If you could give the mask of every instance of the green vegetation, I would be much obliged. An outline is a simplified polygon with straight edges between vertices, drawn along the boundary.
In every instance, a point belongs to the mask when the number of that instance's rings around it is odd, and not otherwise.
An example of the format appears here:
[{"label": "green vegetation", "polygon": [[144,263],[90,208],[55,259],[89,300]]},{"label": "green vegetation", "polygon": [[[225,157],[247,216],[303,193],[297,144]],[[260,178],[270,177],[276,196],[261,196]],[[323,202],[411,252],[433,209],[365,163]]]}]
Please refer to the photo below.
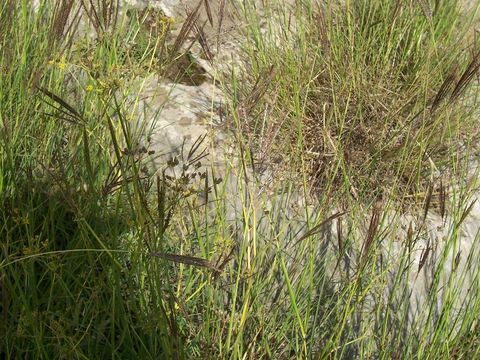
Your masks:
[{"label": "green vegetation", "polygon": [[[261,20],[258,9],[247,4],[241,9],[246,23],[240,40],[249,68],[237,67],[220,81],[230,100],[225,112],[235,138],[236,157],[226,160],[225,169],[205,166],[201,145],[209,139],[201,138],[179,158],[173,158],[157,170],[151,166],[157,155],[147,144],[151,127],[136,121],[134,108],[141,94],[130,93],[139,78],[154,75],[192,84],[205,80],[186,49],[202,2],[173,33],[173,21],[158,10],[119,12],[117,2],[41,1],[35,12],[29,0],[6,0],[0,7],[0,358],[236,359],[353,358],[409,359],[478,358],[480,353],[480,275],[478,235],[468,216],[477,206],[472,199],[478,184],[474,165],[477,136],[477,77],[480,61],[474,29],[476,9],[461,8],[459,1],[356,0],[328,6],[305,0],[293,8],[271,2]],[[412,292],[413,280],[426,280]],[[77,22],[80,14],[90,22]]]},{"label": "green vegetation", "polygon": [[[246,97],[240,105],[243,118],[239,120],[245,132],[255,139],[255,151],[268,161],[268,149],[283,154],[291,167],[308,171],[310,182],[322,192],[333,191],[343,197],[352,195],[358,200],[411,196],[425,188],[432,178],[449,172],[467,147],[478,138],[476,111],[476,94],[469,90],[479,67],[478,42],[472,29],[474,11],[462,13],[457,1],[439,1],[434,7],[427,1],[367,1],[357,0],[334,5],[330,2],[320,6],[306,2],[293,10],[295,20],[278,11],[271,13],[275,24],[263,31],[255,21],[246,30],[246,47],[251,66],[247,74],[251,74],[257,98]],[[255,10],[247,9],[247,17],[252,17]],[[255,117],[266,109],[269,113]],[[252,87],[242,90],[248,94]]]}]

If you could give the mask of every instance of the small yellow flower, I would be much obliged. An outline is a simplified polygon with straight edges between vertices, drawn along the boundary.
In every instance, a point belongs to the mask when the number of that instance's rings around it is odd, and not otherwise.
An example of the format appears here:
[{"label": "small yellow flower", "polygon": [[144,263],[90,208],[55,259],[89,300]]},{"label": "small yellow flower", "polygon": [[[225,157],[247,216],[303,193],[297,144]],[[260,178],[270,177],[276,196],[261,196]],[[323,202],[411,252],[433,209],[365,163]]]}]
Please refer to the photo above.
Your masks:
[{"label": "small yellow flower", "polygon": [[66,64],[65,57],[63,57],[59,60],[61,61],[58,61],[57,65],[59,69],[64,70],[66,66]]},{"label": "small yellow flower", "polygon": [[94,87],[91,85],[87,85],[86,87],[86,91],[89,92],[94,90]]}]

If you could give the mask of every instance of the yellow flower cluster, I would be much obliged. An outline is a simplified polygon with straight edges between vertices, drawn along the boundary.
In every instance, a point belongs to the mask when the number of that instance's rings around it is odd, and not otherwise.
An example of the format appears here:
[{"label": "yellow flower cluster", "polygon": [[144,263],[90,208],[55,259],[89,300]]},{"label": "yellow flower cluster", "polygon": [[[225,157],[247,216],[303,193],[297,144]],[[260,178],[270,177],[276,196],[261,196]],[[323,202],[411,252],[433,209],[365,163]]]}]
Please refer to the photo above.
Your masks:
[{"label": "yellow flower cluster", "polygon": [[50,65],[56,65],[60,70],[64,70],[65,69],[67,64],[64,56],[63,56],[59,59],[52,59],[47,63]]},{"label": "yellow flower cluster", "polygon": [[174,24],[175,20],[173,17],[169,17],[163,15],[159,17],[159,21],[161,25],[160,36],[165,36],[173,24]]},{"label": "yellow flower cluster", "polygon": [[162,22],[163,22],[167,23],[171,25],[175,23],[175,19],[172,17],[164,16],[161,18]]},{"label": "yellow flower cluster", "polygon": [[85,90],[87,93],[92,92],[101,93],[106,89],[108,84],[100,80],[99,80],[94,81],[97,83],[96,86],[95,86],[91,84],[86,85]]}]

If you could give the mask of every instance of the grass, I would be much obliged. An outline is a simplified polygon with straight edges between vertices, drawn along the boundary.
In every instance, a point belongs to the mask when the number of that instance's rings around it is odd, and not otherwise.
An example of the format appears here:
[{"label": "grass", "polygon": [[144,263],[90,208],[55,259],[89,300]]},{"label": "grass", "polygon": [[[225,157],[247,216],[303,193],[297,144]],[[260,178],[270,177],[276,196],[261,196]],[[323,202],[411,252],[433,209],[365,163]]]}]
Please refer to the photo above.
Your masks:
[{"label": "grass", "polygon": [[[480,275],[474,199],[478,186],[475,162],[478,50],[473,31],[475,9],[461,9],[458,1],[448,0],[438,2],[352,1],[327,6],[306,1],[292,8],[271,2],[265,9],[268,21],[264,24],[248,2],[240,11],[248,22],[240,39],[249,68],[238,67],[220,81],[229,98],[225,113],[233,128],[235,153],[221,169],[207,165],[201,149],[209,139],[199,140],[156,170],[151,165],[158,154],[143,144],[151,129],[131,117],[141,94],[131,94],[139,79],[152,75],[194,85],[198,80],[188,62],[189,39],[203,2],[179,26],[155,10],[119,13],[115,1],[94,5],[89,2],[42,2],[35,13],[28,1],[6,1],[0,8],[0,354],[6,358],[229,358],[233,359],[348,358],[476,358],[479,354]],[[79,14],[91,20],[88,28],[73,21]]]},{"label": "grass", "polygon": [[[474,9],[467,13],[462,13],[457,1],[442,1],[433,6],[426,2],[382,1],[348,1],[343,5],[326,4],[319,6],[306,2],[290,10],[295,16],[295,21],[281,10],[272,14],[274,20],[262,30],[254,20],[245,32],[246,50],[250,65],[247,74],[251,75],[250,86],[237,91],[247,94],[238,107],[242,109],[241,125],[244,133],[248,133],[256,156],[262,161],[275,162],[267,154],[285,154],[283,160],[298,171],[306,170],[313,186],[324,192],[332,191],[352,196],[358,200],[373,201],[385,197],[398,196],[401,200],[425,189],[431,179],[449,172],[462,148],[476,141],[475,95],[470,91],[478,66],[478,43],[472,31]],[[255,116],[266,109],[266,116]],[[247,6],[247,16],[253,16]],[[258,97],[249,97],[249,91]],[[278,148],[276,139],[282,139]],[[265,94],[262,100],[257,94]]]}]

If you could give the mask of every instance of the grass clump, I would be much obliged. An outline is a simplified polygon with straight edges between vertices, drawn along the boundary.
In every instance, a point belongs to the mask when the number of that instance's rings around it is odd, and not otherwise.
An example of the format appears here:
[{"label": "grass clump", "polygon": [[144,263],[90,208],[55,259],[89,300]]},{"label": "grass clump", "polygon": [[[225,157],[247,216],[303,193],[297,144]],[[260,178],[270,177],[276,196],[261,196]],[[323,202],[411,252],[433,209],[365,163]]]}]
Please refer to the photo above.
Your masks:
[{"label": "grass clump", "polygon": [[[257,104],[248,104],[254,99],[248,95],[240,104],[242,117],[243,127],[255,141],[251,143],[258,158],[273,161],[267,155],[272,147],[282,154],[285,162],[300,171],[307,170],[312,185],[323,193],[338,191],[351,194],[357,200],[378,200],[385,194],[403,197],[425,191],[432,178],[450,173],[459,153],[478,136],[475,107],[476,95],[473,89],[480,64],[478,42],[471,31],[475,10],[462,8],[459,1],[420,2],[404,1],[359,1],[335,3],[304,2],[290,10],[281,10],[274,18],[273,24],[262,29],[254,20],[246,37],[252,40],[246,46],[252,65],[255,87],[243,91],[266,95],[263,100],[257,96]],[[268,112],[257,116],[265,108]]]}]

